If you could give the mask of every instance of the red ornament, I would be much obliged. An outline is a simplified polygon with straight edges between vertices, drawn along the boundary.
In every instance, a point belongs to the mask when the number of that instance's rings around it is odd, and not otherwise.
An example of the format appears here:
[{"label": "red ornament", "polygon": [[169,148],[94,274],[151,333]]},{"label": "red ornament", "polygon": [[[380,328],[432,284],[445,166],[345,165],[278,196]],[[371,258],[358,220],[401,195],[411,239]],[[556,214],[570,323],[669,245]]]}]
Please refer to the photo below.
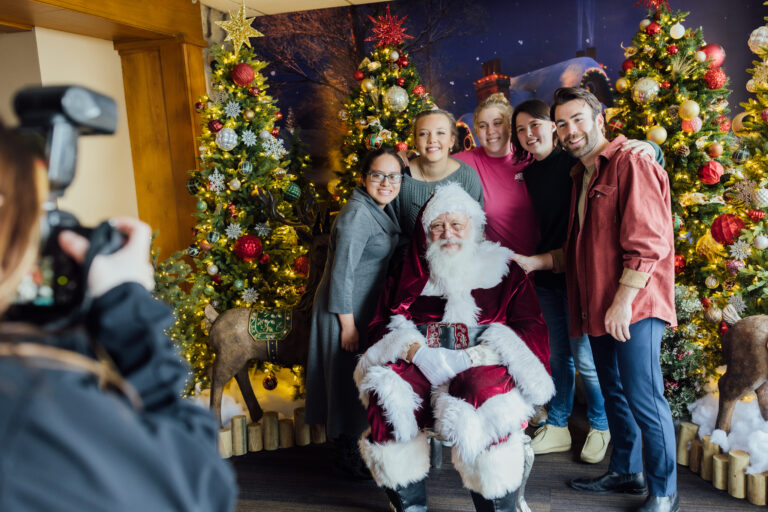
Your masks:
[{"label": "red ornament", "polygon": [[280,132],[280,131],[279,127],[273,127],[273,128],[270,133],[274,137],[278,137]]},{"label": "red ornament", "polygon": [[704,74],[703,79],[705,83],[706,87],[713,90],[722,88],[726,84],[727,77],[724,71],[720,68],[711,68]]},{"label": "red ornament", "polygon": [[728,117],[724,115],[719,115],[716,120],[719,125],[719,130],[724,133],[729,131],[731,128],[731,122]]},{"label": "red ornament", "polygon": [[747,214],[753,222],[757,222],[763,219],[766,215],[764,211],[755,209],[756,210],[748,210]]},{"label": "red ornament", "polygon": [[401,77],[398,77],[396,80],[396,82],[398,86],[402,86],[405,85],[405,78]]},{"label": "red ornament", "polygon": [[674,259],[674,269],[676,274],[677,274],[681,273],[684,269],[686,265],[685,257],[683,255],[679,254],[675,254]]},{"label": "red ornament", "polygon": [[214,275],[213,274],[212,279],[215,283],[220,284],[222,280],[221,276],[218,273]]},{"label": "red ornament", "polygon": [[408,150],[408,146],[406,142],[399,142],[395,144],[395,150],[398,152],[404,152]]},{"label": "red ornament", "polygon": [[262,384],[265,389],[270,391],[275,389],[277,386],[278,381],[274,375],[268,375],[264,377]]},{"label": "red ornament", "polygon": [[723,63],[726,56],[725,52],[722,46],[714,43],[710,43],[698,49],[703,52],[707,55],[707,59],[710,60],[709,65],[710,68],[716,68],[722,66]]},{"label": "red ornament", "polygon": [[639,0],[635,3],[635,7],[641,4],[643,4],[645,8],[649,9],[653,9],[658,10],[654,15],[654,19],[659,19],[660,15],[658,11],[662,5],[664,6],[669,10],[668,0]]},{"label": "red ornament", "polygon": [[738,217],[732,214],[722,214],[713,221],[710,231],[714,239],[719,243],[725,245],[729,245],[733,244],[735,239],[745,227],[745,223]]},{"label": "red ornament", "polygon": [[217,133],[219,131],[223,128],[223,124],[221,121],[217,120],[213,120],[209,121],[208,126],[209,130],[213,133]]},{"label": "red ornament", "polygon": [[232,68],[231,77],[235,84],[241,87],[247,87],[252,83],[255,77],[254,71],[250,64],[246,63],[239,63]]},{"label": "red ornament", "polygon": [[729,328],[725,322],[721,322],[719,330],[719,331],[722,337],[723,336],[727,333]]},{"label": "red ornament", "polygon": [[700,167],[698,173],[700,179],[704,184],[711,185],[719,183],[724,171],[723,166],[716,160],[711,160]]},{"label": "red ornament", "polygon": [[707,297],[701,297],[700,301],[702,305],[705,309],[710,307],[712,303],[710,299]]},{"label": "red ornament", "polygon": [[277,111],[274,115],[274,119],[277,121],[279,121],[283,119],[283,114],[279,111]]},{"label": "red ornament", "polygon": [[678,53],[680,51],[679,50],[676,44],[671,44],[667,46],[667,51],[669,55],[674,55]]},{"label": "red ornament", "polygon": [[609,127],[612,132],[616,132],[621,130],[624,126],[624,124],[622,120],[616,117],[613,117],[609,122]]},{"label": "red ornament", "polygon": [[761,118],[764,122],[768,123],[768,109],[764,109],[761,113]]},{"label": "red ornament", "polygon": [[231,203],[227,205],[227,210],[229,211],[232,218],[236,218],[237,216],[235,204]]},{"label": "red ornament", "polygon": [[405,56],[401,56],[397,61],[397,63],[400,68],[404,68],[408,66],[409,64],[409,59]]},{"label": "red ornament", "polygon": [[404,38],[413,39],[412,36],[405,34],[405,29],[401,26],[407,17],[398,18],[390,15],[390,6],[386,5],[386,15],[375,18],[368,16],[373,23],[373,36],[366,38],[365,41],[376,41],[375,46],[380,47],[384,47],[390,45],[398,45],[402,42]]},{"label": "red ornament", "polygon": [[303,277],[307,276],[309,272],[309,259],[305,256],[299,256],[293,261],[292,268],[295,272]]},{"label": "red ornament", "polygon": [[268,253],[263,253],[260,258],[258,262],[262,264],[266,264],[270,261],[270,257]]},{"label": "red ornament", "polygon": [[262,241],[254,235],[246,234],[248,235],[243,235],[237,239],[234,246],[234,250],[237,256],[244,261],[249,262],[253,261],[261,255],[263,246]]},{"label": "red ornament", "polygon": [[635,62],[634,61],[630,59],[626,59],[622,64],[622,68],[624,72],[628,72],[636,66]]},{"label": "red ornament", "polygon": [[362,81],[364,77],[364,74],[362,70],[358,69],[354,72],[353,76],[356,81]]},{"label": "red ornament", "polygon": [[250,87],[248,90],[248,94],[254,97],[257,96],[260,92],[260,90],[256,87]]},{"label": "red ornament", "polygon": [[646,28],[646,30],[647,34],[652,36],[655,35],[659,34],[661,30],[661,26],[657,23],[655,22],[651,22]]},{"label": "red ornament", "polygon": [[689,120],[683,120],[681,124],[682,130],[687,133],[694,133],[699,131],[702,127],[702,121],[700,117],[696,117]]},{"label": "red ornament", "polygon": [[422,96],[427,93],[425,87],[421,84],[417,85],[413,88],[413,93],[419,96]]},{"label": "red ornament", "polygon": [[195,109],[199,112],[205,109],[205,104],[202,102],[196,102],[195,105]]},{"label": "red ornament", "polygon": [[660,85],[661,88],[667,89],[671,87],[671,85],[669,81],[662,81]]},{"label": "red ornament", "polygon": [[723,151],[723,145],[716,141],[714,141],[708,145],[706,149],[706,153],[712,158],[716,158],[722,155]]}]

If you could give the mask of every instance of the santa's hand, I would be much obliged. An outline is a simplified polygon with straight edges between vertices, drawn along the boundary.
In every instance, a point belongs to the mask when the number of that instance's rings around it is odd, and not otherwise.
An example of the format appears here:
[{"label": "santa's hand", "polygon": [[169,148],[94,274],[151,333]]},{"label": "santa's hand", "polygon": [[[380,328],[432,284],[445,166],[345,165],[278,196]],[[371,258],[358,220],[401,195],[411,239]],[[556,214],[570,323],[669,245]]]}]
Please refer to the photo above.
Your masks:
[{"label": "santa's hand", "polygon": [[433,387],[441,385],[454,377],[459,373],[471,367],[472,365],[469,355],[463,350],[452,350],[440,347],[436,348],[425,347],[421,347],[412,358],[412,361],[419,369],[429,381]]},{"label": "santa's hand", "polygon": [[[111,219],[111,223],[116,229],[126,235],[127,240],[124,246],[116,252],[107,255],[101,254],[95,257],[91,263],[87,278],[88,290],[94,298],[99,297],[111,289],[121,284],[129,282],[135,282],[152,291],[154,285],[154,272],[149,260],[151,237],[151,230],[148,225],[136,219],[126,217]],[[87,239],[71,231],[63,231],[59,236],[59,243],[63,251],[79,263],[83,263],[90,244]]]}]

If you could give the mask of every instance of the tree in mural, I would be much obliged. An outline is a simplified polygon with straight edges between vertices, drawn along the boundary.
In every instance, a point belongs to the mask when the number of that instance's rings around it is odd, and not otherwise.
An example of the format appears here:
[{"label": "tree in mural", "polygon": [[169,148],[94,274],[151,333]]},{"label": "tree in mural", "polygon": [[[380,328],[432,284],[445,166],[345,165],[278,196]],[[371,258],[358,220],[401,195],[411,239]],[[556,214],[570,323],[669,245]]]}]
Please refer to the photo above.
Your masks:
[{"label": "tree in mural", "polygon": [[680,327],[667,330],[662,347],[662,363],[667,397],[676,418],[687,415],[686,405],[701,395],[706,381],[721,363],[720,336],[727,328],[725,321],[744,311],[741,286],[737,277],[751,253],[749,241],[738,238],[740,230],[753,220],[742,207],[754,185],[733,168],[731,158],[733,135],[729,133],[727,78],[721,67],[726,54],[718,44],[705,44],[701,29],[685,28],[684,23],[688,13],[670,11],[665,0],[645,0],[652,9],[642,23],[630,46],[626,48],[622,76],[616,81],[617,99],[608,124],[612,134],[624,133],[627,137],[652,140],[662,147],[671,184],[675,237],[676,302]]},{"label": "tree in mural", "polygon": [[[204,308],[208,303],[220,311],[236,307],[289,309],[297,303],[302,295],[308,270],[307,246],[299,242],[295,226],[303,226],[296,213],[306,202],[314,199],[314,192],[300,172],[308,165],[305,157],[294,154],[291,161],[277,124],[283,118],[272,97],[267,94],[268,85],[260,71],[268,64],[257,59],[250,46],[249,38],[261,35],[251,28],[243,7],[232,19],[220,23],[228,32],[227,40],[232,42],[233,49],[212,48],[212,93],[194,105],[201,118],[200,169],[192,170],[186,185],[188,192],[197,198],[195,217],[194,241],[186,251],[193,262],[191,270],[173,259],[159,266],[160,288],[174,304],[177,318],[169,333],[180,346],[194,373],[194,383],[206,386],[213,355],[208,344]],[[187,280],[189,291],[184,295],[174,283],[181,279]]]},{"label": "tree in mural", "polygon": [[375,42],[373,51],[361,61],[353,76],[359,83],[338,115],[346,125],[346,134],[343,141],[342,153],[344,169],[328,186],[329,190],[335,197],[345,200],[359,182],[360,174],[358,167],[367,152],[382,145],[392,147],[399,151],[405,151],[414,144],[411,129],[412,118],[420,111],[431,108],[434,104],[425,87],[414,65],[410,62],[404,40],[410,38],[402,26],[405,19],[392,16],[387,5],[386,14],[370,19],[373,23],[373,35],[365,40]]}]

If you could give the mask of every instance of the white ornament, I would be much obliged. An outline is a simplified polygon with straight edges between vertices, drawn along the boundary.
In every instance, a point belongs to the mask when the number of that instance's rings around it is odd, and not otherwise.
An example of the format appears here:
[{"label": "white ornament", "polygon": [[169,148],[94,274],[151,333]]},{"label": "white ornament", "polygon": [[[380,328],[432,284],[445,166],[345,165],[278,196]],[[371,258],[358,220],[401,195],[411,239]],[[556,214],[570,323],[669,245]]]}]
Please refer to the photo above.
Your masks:
[{"label": "white ornament", "polygon": [[739,315],[743,314],[747,308],[745,303],[743,299],[740,295],[736,294],[728,298],[729,305],[735,309]]},{"label": "white ornament", "polygon": [[271,231],[271,230],[270,226],[266,223],[261,223],[254,225],[253,229],[259,237],[265,237],[269,235]]},{"label": "white ornament", "polygon": [[752,52],[757,54],[762,47],[768,46],[768,27],[762,26],[753,31],[750,35],[748,42],[748,46]]},{"label": "white ornament", "polygon": [[244,289],[241,295],[243,301],[250,304],[254,302],[258,299],[259,295],[257,291],[253,288],[249,288]]},{"label": "white ornament", "polygon": [[384,105],[396,112],[401,112],[407,107],[409,100],[408,94],[405,89],[396,85],[387,89],[384,96]]},{"label": "white ornament", "polygon": [[751,248],[748,243],[742,240],[738,240],[729,247],[729,251],[732,258],[739,260],[743,260],[749,257],[751,252]]},{"label": "white ornament", "polygon": [[231,190],[236,191],[240,189],[241,185],[240,181],[236,178],[234,178],[228,182],[229,186]]},{"label": "white ornament", "polygon": [[224,109],[228,117],[233,118],[237,117],[240,113],[242,109],[239,103],[235,101],[229,101]]},{"label": "white ornament", "polygon": [[755,91],[755,83],[754,79],[751,79],[746,82],[746,90],[751,93],[754,93]]},{"label": "white ornament", "polygon": [[283,146],[284,142],[282,139],[278,139],[270,135],[269,138],[262,141],[262,148],[266,155],[277,160],[278,160],[287,154],[287,150]]},{"label": "white ornament", "polygon": [[645,77],[636,82],[632,89],[632,97],[635,102],[639,104],[644,104],[654,100],[658,95],[660,88],[658,82],[654,79],[649,77]]},{"label": "white ornament", "polygon": [[233,129],[229,128],[223,128],[217,133],[216,138],[216,143],[219,148],[225,151],[228,151],[234,148],[238,143],[238,138],[237,134]]},{"label": "white ornament", "polygon": [[758,250],[763,250],[767,248],[768,248],[768,238],[764,235],[759,235],[753,239],[753,244]]},{"label": "white ornament", "polygon": [[639,28],[640,30],[644,30],[651,24],[651,20],[647,19],[643,19],[639,24]]},{"label": "white ornament", "polygon": [[399,54],[396,50],[392,50],[389,54],[388,59],[393,62],[397,61],[399,58]]},{"label": "white ornament", "polygon": [[225,231],[227,238],[231,239],[235,239],[239,238],[242,233],[242,228],[239,223],[234,222],[228,225]]},{"label": "white ornament", "polygon": [[217,274],[219,272],[219,268],[214,264],[210,264],[206,269],[208,274],[212,276]]},{"label": "white ornament", "polygon": [[217,170],[216,170],[208,176],[209,182],[209,189],[217,193],[222,191],[224,188],[224,182],[225,176]]},{"label": "white ornament", "polygon": [[679,39],[683,37],[685,33],[685,27],[681,24],[678,22],[673,25],[670,29],[670,36],[674,39]]},{"label": "white ornament", "polygon": [[241,137],[242,141],[245,146],[249,147],[253,146],[257,142],[257,138],[253,131],[247,129],[242,132]]},{"label": "white ornament", "polygon": [[753,196],[753,200],[754,204],[757,208],[764,208],[768,207],[768,189],[764,188],[760,188],[754,192]]},{"label": "white ornament", "polygon": [[730,326],[738,322],[741,318],[737,310],[733,304],[728,304],[723,308],[722,313],[722,317],[726,324]]},{"label": "white ornament", "polygon": [[704,52],[699,50],[695,52],[694,57],[694,58],[697,62],[702,63],[706,61],[707,59],[707,54]]},{"label": "white ornament", "polygon": [[272,136],[270,132],[268,130],[264,129],[259,132],[259,138],[263,140],[267,140],[268,139]]},{"label": "white ornament", "polygon": [[711,305],[705,312],[705,316],[707,319],[709,321],[716,324],[722,320],[722,310],[715,305]]}]

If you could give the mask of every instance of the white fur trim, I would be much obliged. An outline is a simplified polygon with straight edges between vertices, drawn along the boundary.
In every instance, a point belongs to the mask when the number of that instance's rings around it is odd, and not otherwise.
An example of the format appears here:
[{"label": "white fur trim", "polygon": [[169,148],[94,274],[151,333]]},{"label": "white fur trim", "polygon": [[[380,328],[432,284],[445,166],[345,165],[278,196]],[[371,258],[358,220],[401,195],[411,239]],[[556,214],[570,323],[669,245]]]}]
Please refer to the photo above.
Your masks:
[{"label": "white fur trim", "polygon": [[472,361],[472,367],[491,365],[502,365],[502,361],[500,356],[490,345],[480,344],[465,349],[465,351]]},{"label": "white fur trim", "polygon": [[364,377],[371,367],[397,362],[398,359],[405,359],[409,346],[414,343],[426,345],[425,339],[414,324],[401,315],[395,315],[390,320],[387,333],[381,340],[369,347],[359,359],[353,374],[355,382],[359,388]]},{"label": "white fur trim", "polygon": [[363,459],[370,470],[377,484],[381,487],[396,489],[421,480],[425,478],[429,471],[429,449],[426,435],[422,433],[409,441],[399,442],[373,443],[368,439],[370,428],[363,435],[358,444]]},{"label": "white fur trim", "polygon": [[535,405],[545,404],[555,393],[554,384],[551,377],[542,363],[531,351],[522,339],[508,326],[499,323],[495,323],[487,328],[479,338],[481,342],[494,348],[500,356],[509,373],[514,379],[517,387],[525,399]]},{"label": "white fur trim", "polygon": [[386,420],[393,428],[393,433],[397,441],[403,441],[411,439],[417,436],[419,430],[414,413],[422,404],[422,399],[413,390],[410,384],[403,379],[389,367],[381,366],[376,366],[370,368],[359,385],[360,398],[366,408],[368,407],[370,393],[376,393]]},{"label": "white fur trim", "polygon": [[454,449],[464,461],[470,463],[493,443],[511,434],[521,432],[522,423],[532,416],[534,411],[531,405],[526,402],[517,389],[489,398],[477,409],[463,399],[452,396],[448,393],[448,383],[433,390],[433,399],[434,415],[436,419],[435,430],[445,439],[454,445]]},{"label": "white fur trim", "polygon": [[464,486],[488,499],[500,498],[518,489],[521,485],[524,469],[524,447],[522,441],[522,436],[518,434],[509,438],[506,442],[495,445],[482,453],[470,462],[462,459],[456,448],[453,448],[453,463],[460,475]]},{"label": "white fur trim", "polygon": [[478,234],[482,234],[482,229],[486,223],[486,216],[480,204],[475,200],[456,182],[450,182],[445,184],[438,186],[424,209],[422,216],[422,223],[425,233],[429,233],[429,225],[440,215],[446,213],[461,213],[467,215],[472,222],[475,235],[479,238]]}]

